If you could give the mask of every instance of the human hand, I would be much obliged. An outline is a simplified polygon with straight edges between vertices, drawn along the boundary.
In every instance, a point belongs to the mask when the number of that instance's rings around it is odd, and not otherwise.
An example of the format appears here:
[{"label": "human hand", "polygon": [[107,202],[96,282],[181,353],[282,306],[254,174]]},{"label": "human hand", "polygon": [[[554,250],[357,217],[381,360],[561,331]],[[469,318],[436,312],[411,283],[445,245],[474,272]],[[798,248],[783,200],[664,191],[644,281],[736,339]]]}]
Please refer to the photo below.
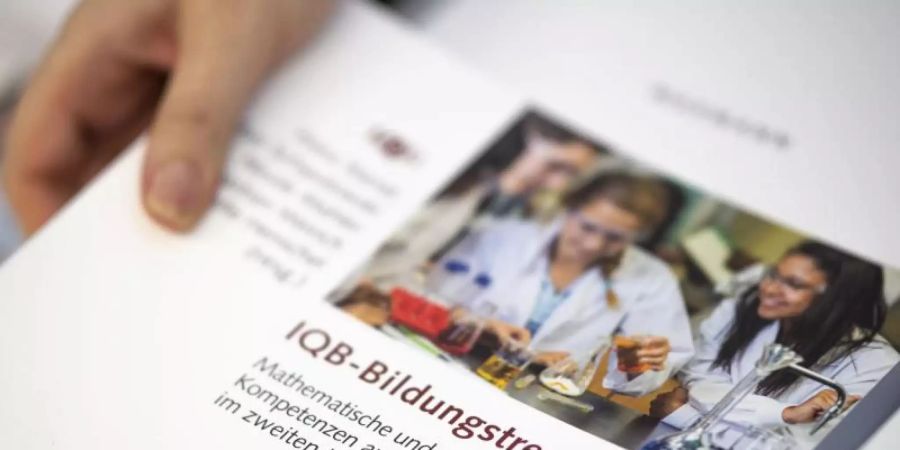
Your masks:
[{"label": "human hand", "polygon": [[193,227],[212,203],[231,136],[255,89],[276,65],[309,37],[331,9],[329,0],[94,0],[84,0],[75,11],[29,84],[17,108],[8,133],[7,152],[2,169],[5,189],[23,232],[30,235],[44,223],[143,130],[150,126],[149,141],[141,182],[142,201],[150,216],[171,230],[184,231]]},{"label": "human hand", "polygon": [[649,416],[659,418],[666,417],[689,401],[689,395],[688,390],[682,387],[677,387],[671,391],[658,395],[650,404]]},{"label": "human hand", "polygon": [[664,368],[668,355],[671,350],[671,347],[667,338],[659,336],[647,336],[642,339],[640,349],[637,351],[638,363],[644,365],[648,366],[653,370],[661,370]]},{"label": "human hand", "polygon": [[[782,417],[785,422],[789,424],[796,424],[809,423],[814,421],[823,413],[833,406],[836,402],[838,397],[836,391],[831,389],[827,389],[819,392],[815,395],[801,404],[785,408],[782,413]],[[847,398],[842,410],[845,410],[857,402],[861,397],[857,395],[852,395]]]},{"label": "human hand", "polygon": [[533,360],[534,363],[539,364],[546,366],[552,366],[561,361],[569,357],[570,353],[562,351],[554,351],[550,352],[541,352],[537,354]]},{"label": "human hand", "polygon": [[616,336],[615,342],[619,368],[628,372],[642,372],[648,370],[663,370],[671,347],[667,338],[659,336],[642,336]]},{"label": "human hand", "polygon": [[529,343],[531,339],[531,333],[525,328],[509,324],[503,321],[491,319],[486,322],[486,329],[497,337],[501,344],[505,344],[511,342],[515,342],[524,345]]}]

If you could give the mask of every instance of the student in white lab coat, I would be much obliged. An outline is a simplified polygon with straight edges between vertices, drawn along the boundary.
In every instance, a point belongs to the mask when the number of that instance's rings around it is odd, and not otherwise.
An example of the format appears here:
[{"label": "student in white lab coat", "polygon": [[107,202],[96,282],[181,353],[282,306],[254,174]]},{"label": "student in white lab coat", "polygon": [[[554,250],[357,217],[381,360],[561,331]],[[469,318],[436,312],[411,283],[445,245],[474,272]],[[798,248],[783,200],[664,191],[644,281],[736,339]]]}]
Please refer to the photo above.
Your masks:
[{"label": "student in white lab coat", "polygon": [[568,210],[548,228],[526,221],[503,221],[472,234],[448,253],[442,261],[461,260],[492,276],[493,286],[473,301],[490,301],[498,307],[487,328],[502,340],[530,341],[531,348],[539,353],[538,361],[548,365],[567,356],[582,359],[596,348],[602,339],[617,334],[640,336],[643,343],[637,354],[638,363],[648,366],[642,373],[624,373],[617,369],[617,354],[611,354],[605,387],[630,395],[643,395],[659,387],[669,376],[692,356],[692,341],[685,307],[676,279],[662,261],[632,244],[642,233],[648,231],[663,217],[667,207],[665,193],[656,181],[620,173],[600,175],[567,198]]},{"label": "student in white lab coat", "polygon": [[367,264],[363,267],[329,298],[333,301],[341,301],[363,278],[386,290],[399,280],[403,280],[429,263],[456,240],[462,238],[468,230],[477,228],[495,220],[514,217],[529,217],[533,211],[530,204],[534,195],[539,193],[550,198],[560,196],[597,164],[606,149],[535,113],[528,111],[517,124],[476,161],[384,243]]},{"label": "student in white lab coat", "polygon": [[[651,404],[651,415],[664,418],[665,422],[681,428],[688,426],[707,410],[731,387],[752,370],[766,345],[775,342],[788,346],[804,358],[804,366],[835,380],[848,391],[850,405],[867,393],[898,361],[898,353],[877,333],[885,319],[886,306],[883,294],[883,270],[877,266],[820,243],[805,242],[791,250],[767,273],[759,284],[743,293],[739,298],[724,301],[701,326],[696,356],[679,375],[684,387],[657,397]],[[801,444],[809,439],[809,429],[821,413],[835,403],[836,392],[816,382],[798,376],[792,371],[778,371],[765,378],[754,393],[745,398],[726,419],[733,435],[746,425],[762,428],[790,427]],[[816,432],[813,439],[821,439],[828,431]]]}]

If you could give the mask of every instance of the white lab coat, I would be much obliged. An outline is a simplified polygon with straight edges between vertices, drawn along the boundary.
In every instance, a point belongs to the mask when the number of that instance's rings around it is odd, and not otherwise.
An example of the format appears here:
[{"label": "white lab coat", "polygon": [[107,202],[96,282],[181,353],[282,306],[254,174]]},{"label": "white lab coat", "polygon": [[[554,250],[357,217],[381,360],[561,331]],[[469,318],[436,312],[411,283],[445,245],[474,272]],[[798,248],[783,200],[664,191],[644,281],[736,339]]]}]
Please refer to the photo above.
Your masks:
[{"label": "white lab coat", "polygon": [[[676,370],[688,361],[694,352],[688,318],[677,281],[664,263],[638,247],[629,247],[609,281],[605,281],[598,270],[591,270],[575,281],[571,288],[571,294],[546,320],[532,339],[531,347],[537,351],[567,351],[577,358],[583,358],[595,350],[601,340],[619,332],[626,335],[647,334],[664,336],[669,339],[672,349],[664,370],[646,372],[630,381],[616,368],[617,360],[614,351],[610,356],[608,373],[604,381],[604,387],[629,395],[643,395],[656,389]],[[519,326],[525,325],[537,301],[542,281],[546,277],[550,246],[561,227],[561,219],[545,227],[525,220],[501,220],[471,234],[447,253],[443,260],[464,260],[474,267],[474,272],[486,272],[493,278],[493,285],[474,300],[489,301],[498,306],[494,318]],[[619,307],[611,308],[606,301],[606,289],[611,286],[619,300]]]},{"label": "white lab coat", "polygon": [[439,198],[431,202],[386,241],[368,264],[365,271],[365,276],[376,281],[409,274],[425,262],[463,230],[475,214],[478,206],[488,194],[490,185],[486,184],[473,187],[463,194]]},{"label": "white lab coat", "polygon": [[384,290],[388,290],[396,284],[406,280],[468,225],[477,212],[478,206],[488,194],[490,186],[487,182],[472,188],[466,192],[458,195],[442,197],[431,202],[409,220],[382,245],[365,265],[358,268],[345,278],[345,281],[328,295],[327,300],[332,303],[340,302],[357,287],[362,279],[367,279]]},{"label": "white lab coat", "polygon": [[[681,428],[688,426],[698,418],[701,412],[706,412],[734,385],[753,369],[766,345],[774,342],[780,326],[775,322],[763,329],[745,350],[732,362],[729,373],[720,368],[711,368],[713,363],[733,321],[737,302],[730,299],[724,301],[701,326],[696,347],[697,353],[678,376],[690,393],[690,402],[663,419],[665,423]],[[811,424],[795,425],[788,426],[782,419],[782,412],[786,407],[800,404],[827,387],[802,377],[797,383],[775,398],[752,394],[748,396],[725,418],[734,436],[726,437],[727,430],[720,430],[724,442],[735,438],[743,425],[769,429],[787,427],[802,446],[809,447],[822,438],[837,421],[833,419],[827,426],[810,438]],[[865,395],[900,359],[896,351],[883,338],[878,337],[875,341],[844,358],[821,367],[812,367],[815,371],[838,382],[847,390],[848,395]]]}]

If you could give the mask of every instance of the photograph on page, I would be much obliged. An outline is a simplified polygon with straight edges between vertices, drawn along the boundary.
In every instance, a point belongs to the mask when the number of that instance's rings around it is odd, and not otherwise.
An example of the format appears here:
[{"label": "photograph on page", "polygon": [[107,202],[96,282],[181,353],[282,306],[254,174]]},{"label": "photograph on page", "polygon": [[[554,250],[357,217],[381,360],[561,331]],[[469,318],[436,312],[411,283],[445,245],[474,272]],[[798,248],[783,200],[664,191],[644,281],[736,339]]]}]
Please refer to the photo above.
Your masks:
[{"label": "photograph on page", "polygon": [[[591,434],[627,448],[653,448],[653,440],[685,430],[700,430],[720,448],[813,448],[899,360],[900,328],[894,304],[900,294],[887,280],[896,280],[900,273],[736,207],[621,155],[616,148],[588,137],[539,111],[529,109],[514,119],[505,131],[386,241],[328,297],[336,307],[390,337],[435,357],[435,361],[493,385],[517,400]],[[490,430],[475,430],[479,439],[489,439]]]}]

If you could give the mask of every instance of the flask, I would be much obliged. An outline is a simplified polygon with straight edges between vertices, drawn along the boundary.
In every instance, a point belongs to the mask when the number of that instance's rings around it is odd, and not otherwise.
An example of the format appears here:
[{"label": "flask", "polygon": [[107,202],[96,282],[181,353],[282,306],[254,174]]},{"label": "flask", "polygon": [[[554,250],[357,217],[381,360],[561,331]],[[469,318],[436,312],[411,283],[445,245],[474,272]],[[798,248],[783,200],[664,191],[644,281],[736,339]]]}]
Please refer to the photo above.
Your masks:
[{"label": "flask", "polygon": [[544,387],[560,394],[572,397],[580,396],[586,391],[598,368],[604,354],[610,349],[611,341],[608,337],[604,336],[597,344],[594,350],[585,358],[578,358],[574,356],[568,356],[543,370],[540,375],[540,382]]},{"label": "flask", "polygon": [[[838,392],[838,398],[834,405],[823,413],[817,424],[812,429],[810,434],[814,434],[827,422],[841,411],[846,398],[846,393],[843,387],[832,380],[799,365],[803,358],[782,344],[772,343],[765,347],[763,354],[756,364],[754,369],[738,382],[719,402],[694,424],[683,431],[647,442],[641,450],[677,450],[686,449],[699,450],[716,448],[712,430],[745,396],[754,391],[760,382],[770,374],[778,370],[787,369],[794,371],[801,375],[833,388]],[[742,448],[758,448],[775,449],[785,442],[785,448],[793,448],[786,438],[771,434],[767,440],[751,444],[746,443]]]}]

